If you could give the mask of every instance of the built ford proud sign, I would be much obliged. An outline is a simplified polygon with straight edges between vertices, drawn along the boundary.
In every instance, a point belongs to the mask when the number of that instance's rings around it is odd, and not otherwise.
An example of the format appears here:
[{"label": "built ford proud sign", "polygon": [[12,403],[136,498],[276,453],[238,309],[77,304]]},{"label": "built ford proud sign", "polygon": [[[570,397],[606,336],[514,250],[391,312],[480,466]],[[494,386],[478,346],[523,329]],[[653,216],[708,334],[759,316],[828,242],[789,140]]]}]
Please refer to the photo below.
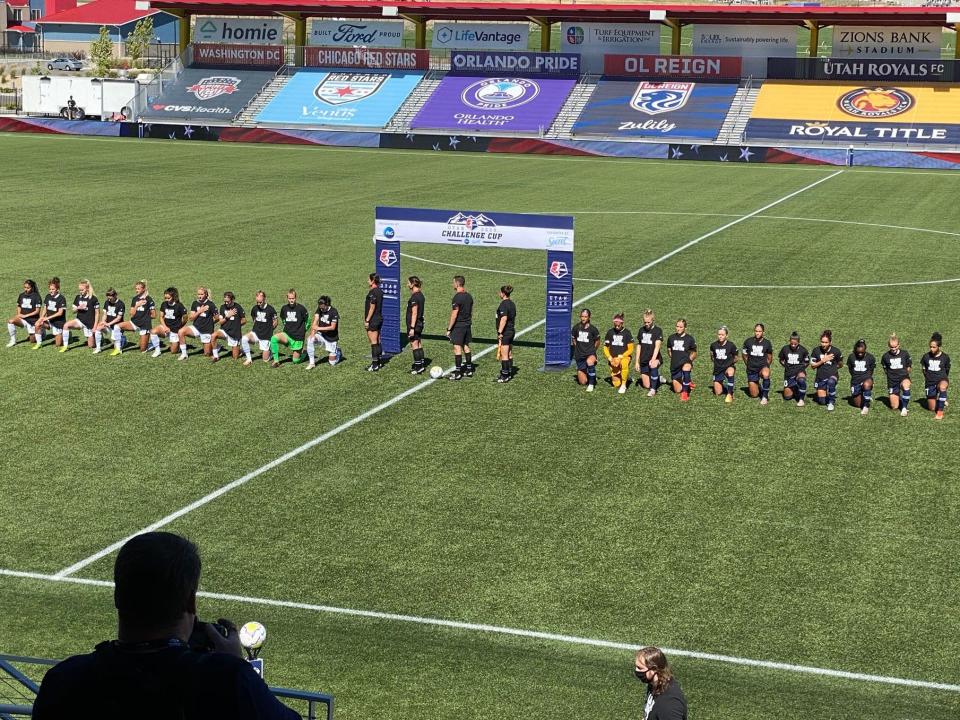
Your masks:
[{"label": "built ford proud sign", "polygon": [[403,46],[404,25],[403,20],[351,21],[312,20],[308,40],[308,44],[329,47],[382,47],[399,48]]}]

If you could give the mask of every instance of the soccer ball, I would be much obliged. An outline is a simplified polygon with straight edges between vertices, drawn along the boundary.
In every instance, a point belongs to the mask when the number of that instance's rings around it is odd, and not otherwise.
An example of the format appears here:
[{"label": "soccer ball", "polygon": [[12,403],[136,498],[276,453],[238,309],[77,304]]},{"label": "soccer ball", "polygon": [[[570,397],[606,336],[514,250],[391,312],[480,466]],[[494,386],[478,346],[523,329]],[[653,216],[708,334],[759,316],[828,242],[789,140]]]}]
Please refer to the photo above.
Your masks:
[{"label": "soccer ball", "polygon": [[435,379],[439,379],[443,374],[443,369],[439,366],[433,366],[430,371],[431,378]]},{"label": "soccer ball", "polygon": [[239,638],[241,645],[245,648],[251,650],[261,648],[266,639],[266,629],[260,622],[252,621],[244,624],[239,631]]}]

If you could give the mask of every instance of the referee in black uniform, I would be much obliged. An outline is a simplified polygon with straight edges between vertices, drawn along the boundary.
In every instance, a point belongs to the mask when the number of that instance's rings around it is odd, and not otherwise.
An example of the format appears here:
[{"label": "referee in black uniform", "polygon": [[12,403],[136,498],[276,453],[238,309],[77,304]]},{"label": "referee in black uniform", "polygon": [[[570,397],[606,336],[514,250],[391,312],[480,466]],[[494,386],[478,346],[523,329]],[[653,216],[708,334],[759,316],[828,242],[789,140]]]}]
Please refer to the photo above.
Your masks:
[{"label": "referee in black uniform", "polygon": [[501,363],[501,370],[496,382],[501,383],[509,382],[512,378],[513,370],[512,348],[515,332],[516,306],[510,298],[513,288],[509,285],[505,285],[500,288],[499,294],[501,301],[498,307],[496,317],[498,349],[498,357]]},{"label": "referee in black uniform", "polygon": [[475,369],[472,363],[470,344],[472,337],[472,320],[473,298],[465,289],[465,277],[458,275],[453,277],[454,296],[452,300],[452,307],[446,335],[452,343],[455,359],[455,371],[448,376],[450,380],[461,380],[464,376],[472,377]]}]

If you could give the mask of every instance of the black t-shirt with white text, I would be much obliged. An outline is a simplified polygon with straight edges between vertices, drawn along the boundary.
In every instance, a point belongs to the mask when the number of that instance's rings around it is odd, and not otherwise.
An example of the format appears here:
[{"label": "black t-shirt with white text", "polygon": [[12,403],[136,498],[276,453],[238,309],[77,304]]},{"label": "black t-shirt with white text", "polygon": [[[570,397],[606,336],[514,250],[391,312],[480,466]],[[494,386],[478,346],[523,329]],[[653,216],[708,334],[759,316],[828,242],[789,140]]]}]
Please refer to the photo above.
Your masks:
[{"label": "black t-shirt with white text", "polygon": [[160,305],[160,314],[162,322],[171,332],[176,333],[183,327],[186,310],[185,306],[179,302],[171,302],[164,300]]},{"label": "black t-shirt with white text", "polygon": [[232,339],[239,340],[241,333],[241,320],[245,317],[245,313],[242,307],[235,302],[229,306],[225,303],[220,306],[219,313],[221,320],[221,328]]},{"label": "black t-shirt with white text", "polygon": [[212,334],[214,329],[214,316],[216,312],[216,307],[212,300],[208,298],[202,301],[194,300],[191,304],[191,312],[197,313],[191,324],[202,334]]},{"label": "black t-shirt with white text", "polygon": [[831,345],[825,349],[818,345],[811,353],[811,362],[817,362],[827,355],[832,354],[834,359],[825,362],[816,368],[816,381],[822,381],[832,377],[838,377],[843,358],[842,352],[835,346]]},{"label": "black t-shirt with white text", "polygon": [[[639,360],[642,365],[648,365],[650,361],[654,358],[655,343],[659,340],[662,344],[663,336],[661,328],[655,325],[648,327],[645,324],[638,332],[637,338],[639,346]],[[661,354],[657,353],[656,357],[659,358]]]},{"label": "black t-shirt with white text", "polygon": [[455,320],[453,326],[461,328],[470,327],[472,323],[473,297],[466,291],[456,292],[452,300],[452,308],[457,308],[458,312]]},{"label": "black t-shirt with white text", "polygon": [[497,309],[495,330],[500,333],[500,319],[506,317],[507,319],[503,329],[503,333],[511,333],[515,332],[516,305],[509,298],[501,301]]},{"label": "black t-shirt with white text", "polygon": [[875,357],[870,352],[865,352],[863,356],[859,357],[854,353],[848,356],[847,361],[847,367],[851,377],[851,385],[857,385],[861,384],[866,380],[872,378],[876,365]]},{"label": "black t-shirt with white text", "polygon": [[[59,292],[55,295],[47,293],[44,299],[44,303],[46,311],[46,315],[48,319],[54,314],[61,311],[65,311],[66,305],[66,301],[65,297]],[[62,328],[65,322],[65,312],[62,312],[59,316],[51,320],[50,323],[54,328]]]},{"label": "black t-shirt with white text", "polygon": [[92,330],[96,312],[100,307],[98,299],[95,295],[86,296],[77,294],[72,305],[76,308],[76,318],[86,327]]},{"label": "black t-shirt with white text", "polygon": [[153,299],[150,295],[143,293],[134,295],[131,302],[131,322],[139,328],[149,329],[151,325],[150,313],[155,309],[155,304]]},{"label": "black t-shirt with white text", "polygon": [[596,342],[600,336],[598,329],[589,323],[585,326],[580,323],[574,325],[571,331],[571,335],[574,345],[574,357],[578,360],[583,360],[596,353]]},{"label": "black t-shirt with white text", "polygon": [[20,293],[17,300],[18,309],[20,316],[32,320],[38,316],[42,301],[38,293],[32,292],[30,293]]},{"label": "black t-shirt with white text", "polygon": [[751,373],[758,373],[764,368],[769,367],[768,355],[772,355],[773,348],[771,343],[765,336],[758,341],[755,336],[745,340],[742,347],[746,359],[747,371]]},{"label": "black t-shirt with white text", "polygon": [[405,318],[407,329],[413,329],[414,325],[412,324],[414,307],[416,309],[416,326],[422,328],[424,321],[424,313],[425,299],[423,293],[418,290],[411,293],[408,299]]},{"label": "black t-shirt with white text", "polygon": [[272,336],[274,327],[273,322],[277,315],[275,310],[271,304],[254,304],[251,314],[253,321],[253,331],[259,339],[264,340],[268,339]]},{"label": "black t-shirt with white text", "polygon": [[297,341],[304,341],[306,330],[306,322],[308,318],[308,311],[302,304],[296,303],[292,305],[288,303],[283,305],[280,311],[280,316],[283,323],[283,332],[291,339]]},{"label": "black t-shirt with white text", "polygon": [[[374,287],[369,290],[365,298],[364,317],[369,317],[371,322],[375,322],[382,319],[382,307],[384,295],[382,290],[378,287]],[[370,313],[372,307],[373,309],[372,316]]]},{"label": "black t-shirt with white text", "polygon": [[675,333],[668,337],[667,345],[671,358],[671,371],[675,372],[681,370],[683,365],[691,362],[690,358],[690,354],[698,349],[697,348],[694,337],[686,333],[682,335]]},{"label": "black t-shirt with white text", "polygon": [[898,385],[909,376],[908,372],[912,365],[911,358],[908,351],[900,348],[896,354],[889,350],[881,357],[881,364],[884,369],[889,385]]},{"label": "black t-shirt with white text", "polygon": [[948,355],[941,351],[938,356],[933,356],[929,351],[922,356],[921,363],[924,374],[926,384],[930,385],[948,379],[950,368],[950,359]]},{"label": "black t-shirt with white text", "polygon": [[710,351],[713,362],[713,375],[722,375],[727,369],[735,364],[737,355],[737,347],[733,342],[728,339],[722,344],[717,340],[710,344]]},{"label": "black t-shirt with white text", "polygon": [[125,314],[125,304],[122,300],[118,299],[114,301],[106,300],[104,304],[104,321],[108,323],[115,324],[114,321],[122,321]]},{"label": "black t-shirt with white text", "polygon": [[317,319],[317,325],[320,327],[335,325],[331,331],[320,332],[320,334],[323,339],[329,342],[336,342],[339,338],[339,323],[340,317],[336,308],[330,306],[324,312],[318,307],[315,314]]},{"label": "black t-shirt with white text", "polygon": [[605,335],[604,344],[612,357],[619,357],[627,350],[627,346],[633,342],[633,338],[631,332],[625,327],[618,331],[614,328],[609,329]]},{"label": "black t-shirt with white text", "polygon": [[809,364],[810,359],[808,351],[804,346],[799,345],[795,349],[788,344],[783,347],[779,354],[779,362],[784,368],[784,376],[789,379],[795,377],[801,372],[805,370]]}]

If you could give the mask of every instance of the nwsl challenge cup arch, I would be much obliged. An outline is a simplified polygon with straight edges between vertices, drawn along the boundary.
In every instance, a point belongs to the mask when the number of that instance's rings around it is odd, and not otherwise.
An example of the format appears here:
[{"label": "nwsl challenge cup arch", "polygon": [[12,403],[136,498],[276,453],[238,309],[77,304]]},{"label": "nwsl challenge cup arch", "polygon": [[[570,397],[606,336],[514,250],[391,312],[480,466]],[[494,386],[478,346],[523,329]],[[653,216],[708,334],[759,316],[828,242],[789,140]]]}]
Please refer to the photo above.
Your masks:
[{"label": "nwsl challenge cup arch", "polygon": [[381,343],[385,354],[398,354],[401,349],[401,289],[400,250],[402,243],[426,243],[475,247],[492,247],[547,251],[546,271],[545,369],[566,368],[570,360],[570,329],[572,325],[574,221],[572,216],[546,215],[389,207],[377,207],[375,215],[375,267],[382,280],[381,287],[384,297]]}]

